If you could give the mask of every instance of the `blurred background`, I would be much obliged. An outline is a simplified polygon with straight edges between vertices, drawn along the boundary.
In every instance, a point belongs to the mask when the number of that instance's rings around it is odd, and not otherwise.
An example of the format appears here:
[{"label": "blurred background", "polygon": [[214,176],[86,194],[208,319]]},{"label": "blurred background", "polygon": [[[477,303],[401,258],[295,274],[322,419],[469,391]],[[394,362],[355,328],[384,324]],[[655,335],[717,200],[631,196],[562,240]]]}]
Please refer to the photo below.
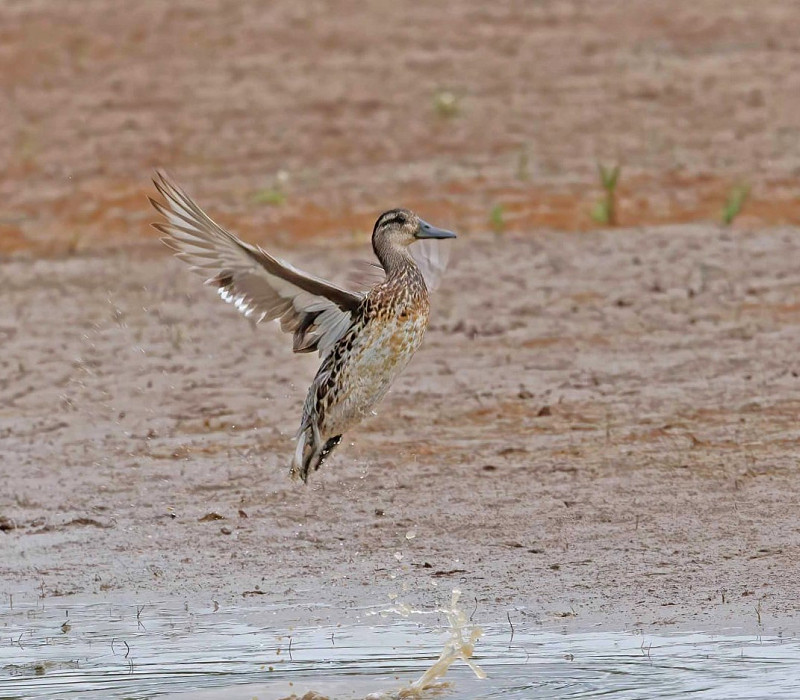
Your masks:
[{"label": "blurred background", "polygon": [[[154,245],[153,214],[145,199],[154,167],[166,167],[210,212],[246,238],[284,243],[314,237],[364,240],[378,212],[398,204],[415,208],[430,220],[463,231],[582,230],[616,224],[622,226],[728,219],[737,225],[781,224],[800,220],[800,119],[800,6],[792,0],[697,0],[691,3],[659,3],[648,0],[547,0],[496,3],[468,0],[415,4],[386,0],[323,2],[215,0],[209,2],[5,0],[0,8],[0,251],[56,255],[120,246]],[[604,182],[613,192],[615,212],[608,212]]]}]

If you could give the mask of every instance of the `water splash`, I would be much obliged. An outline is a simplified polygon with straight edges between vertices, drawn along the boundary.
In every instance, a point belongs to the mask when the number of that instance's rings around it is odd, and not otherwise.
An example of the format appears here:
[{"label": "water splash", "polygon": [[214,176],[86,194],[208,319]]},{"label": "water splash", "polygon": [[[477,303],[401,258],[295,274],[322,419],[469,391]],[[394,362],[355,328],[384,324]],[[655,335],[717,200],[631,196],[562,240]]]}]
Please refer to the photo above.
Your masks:
[{"label": "water splash", "polygon": [[405,604],[401,604],[387,611],[382,611],[398,614],[405,618],[415,615],[434,614],[444,614],[448,621],[449,636],[439,657],[420,677],[409,686],[394,693],[374,693],[367,696],[365,700],[390,700],[422,697],[430,691],[442,691],[450,685],[436,682],[445,676],[451,665],[458,660],[464,661],[479,679],[486,679],[486,673],[471,659],[475,645],[483,632],[478,626],[472,624],[463,610],[458,607],[461,591],[453,589],[449,608],[440,608],[433,611],[414,610]]}]

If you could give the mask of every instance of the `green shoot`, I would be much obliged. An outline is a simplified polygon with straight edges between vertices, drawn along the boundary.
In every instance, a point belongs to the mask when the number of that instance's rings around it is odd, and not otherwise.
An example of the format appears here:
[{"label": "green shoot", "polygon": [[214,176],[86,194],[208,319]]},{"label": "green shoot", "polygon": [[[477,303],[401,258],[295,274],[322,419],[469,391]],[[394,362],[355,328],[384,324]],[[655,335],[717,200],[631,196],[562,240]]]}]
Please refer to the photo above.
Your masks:
[{"label": "green shoot", "polygon": [[75,229],[71,234],[67,240],[66,251],[68,255],[75,255],[78,251],[83,237],[82,233],[79,229]]},{"label": "green shoot", "polygon": [[592,219],[598,223],[610,226],[616,226],[618,222],[617,220],[616,189],[621,171],[621,165],[616,165],[612,168],[607,168],[598,162],[597,166],[602,188],[605,192],[603,198],[596,203],[591,212]]},{"label": "green shoot", "polygon": [[290,174],[285,170],[280,170],[275,175],[271,186],[260,189],[254,192],[251,199],[258,204],[266,204],[272,206],[282,206],[287,200],[286,187],[290,180]]},{"label": "green shoot", "polygon": [[504,209],[502,205],[498,203],[493,206],[489,214],[489,222],[493,231],[498,234],[502,233],[505,228],[505,222]]},{"label": "green shoot", "polygon": [[438,116],[445,118],[452,118],[458,116],[461,110],[460,98],[451,91],[443,90],[439,90],[434,95],[433,102],[434,109]]},{"label": "green shoot", "polygon": [[527,148],[524,147],[520,149],[517,159],[516,177],[519,181],[524,182],[530,180],[529,163],[529,156]]},{"label": "green shoot", "polygon": [[274,188],[265,188],[255,192],[252,198],[255,203],[260,204],[265,204],[273,206],[280,206],[286,202],[286,195],[278,189]]},{"label": "green shoot", "polygon": [[722,210],[722,221],[724,225],[731,225],[736,217],[739,215],[750,193],[750,186],[745,183],[741,183],[732,187],[728,194]]}]

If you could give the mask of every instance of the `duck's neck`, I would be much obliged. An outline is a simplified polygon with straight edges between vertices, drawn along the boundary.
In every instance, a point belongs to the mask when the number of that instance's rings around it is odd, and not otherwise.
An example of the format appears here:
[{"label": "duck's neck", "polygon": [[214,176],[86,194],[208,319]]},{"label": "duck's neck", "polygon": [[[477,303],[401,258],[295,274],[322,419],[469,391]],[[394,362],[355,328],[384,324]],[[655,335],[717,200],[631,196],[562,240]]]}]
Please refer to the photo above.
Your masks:
[{"label": "duck's neck", "polygon": [[395,277],[404,273],[410,270],[415,271],[418,269],[416,263],[412,257],[407,246],[398,246],[390,245],[384,240],[377,243],[373,242],[374,251],[378,259],[386,273],[387,279]]}]

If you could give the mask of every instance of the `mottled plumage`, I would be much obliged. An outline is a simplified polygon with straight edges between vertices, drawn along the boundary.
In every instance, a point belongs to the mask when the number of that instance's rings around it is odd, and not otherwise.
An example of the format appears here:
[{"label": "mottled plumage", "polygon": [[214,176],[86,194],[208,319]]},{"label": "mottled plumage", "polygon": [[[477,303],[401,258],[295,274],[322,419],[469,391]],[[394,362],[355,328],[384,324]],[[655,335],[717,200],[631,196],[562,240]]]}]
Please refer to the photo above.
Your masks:
[{"label": "mottled plumage", "polygon": [[455,238],[455,234],[429,225],[407,209],[385,211],[378,219],[373,230],[372,245],[385,277],[365,292],[352,292],[303,272],[234,236],[213,222],[181,189],[159,173],[153,182],[166,203],[149,200],[167,221],[153,226],[166,235],[162,240],[196,271],[204,275],[212,273],[205,283],[217,288],[219,294],[253,321],[280,320],[282,330],[293,333],[294,352],[318,351],[323,360],[306,397],[290,474],[307,481],[309,472],[319,467],[341,440],[342,434],[362,420],[384,396],[394,379],[408,363],[422,341],[429,317],[429,290],[435,287],[446,264],[438,249],[425,239]]}]

